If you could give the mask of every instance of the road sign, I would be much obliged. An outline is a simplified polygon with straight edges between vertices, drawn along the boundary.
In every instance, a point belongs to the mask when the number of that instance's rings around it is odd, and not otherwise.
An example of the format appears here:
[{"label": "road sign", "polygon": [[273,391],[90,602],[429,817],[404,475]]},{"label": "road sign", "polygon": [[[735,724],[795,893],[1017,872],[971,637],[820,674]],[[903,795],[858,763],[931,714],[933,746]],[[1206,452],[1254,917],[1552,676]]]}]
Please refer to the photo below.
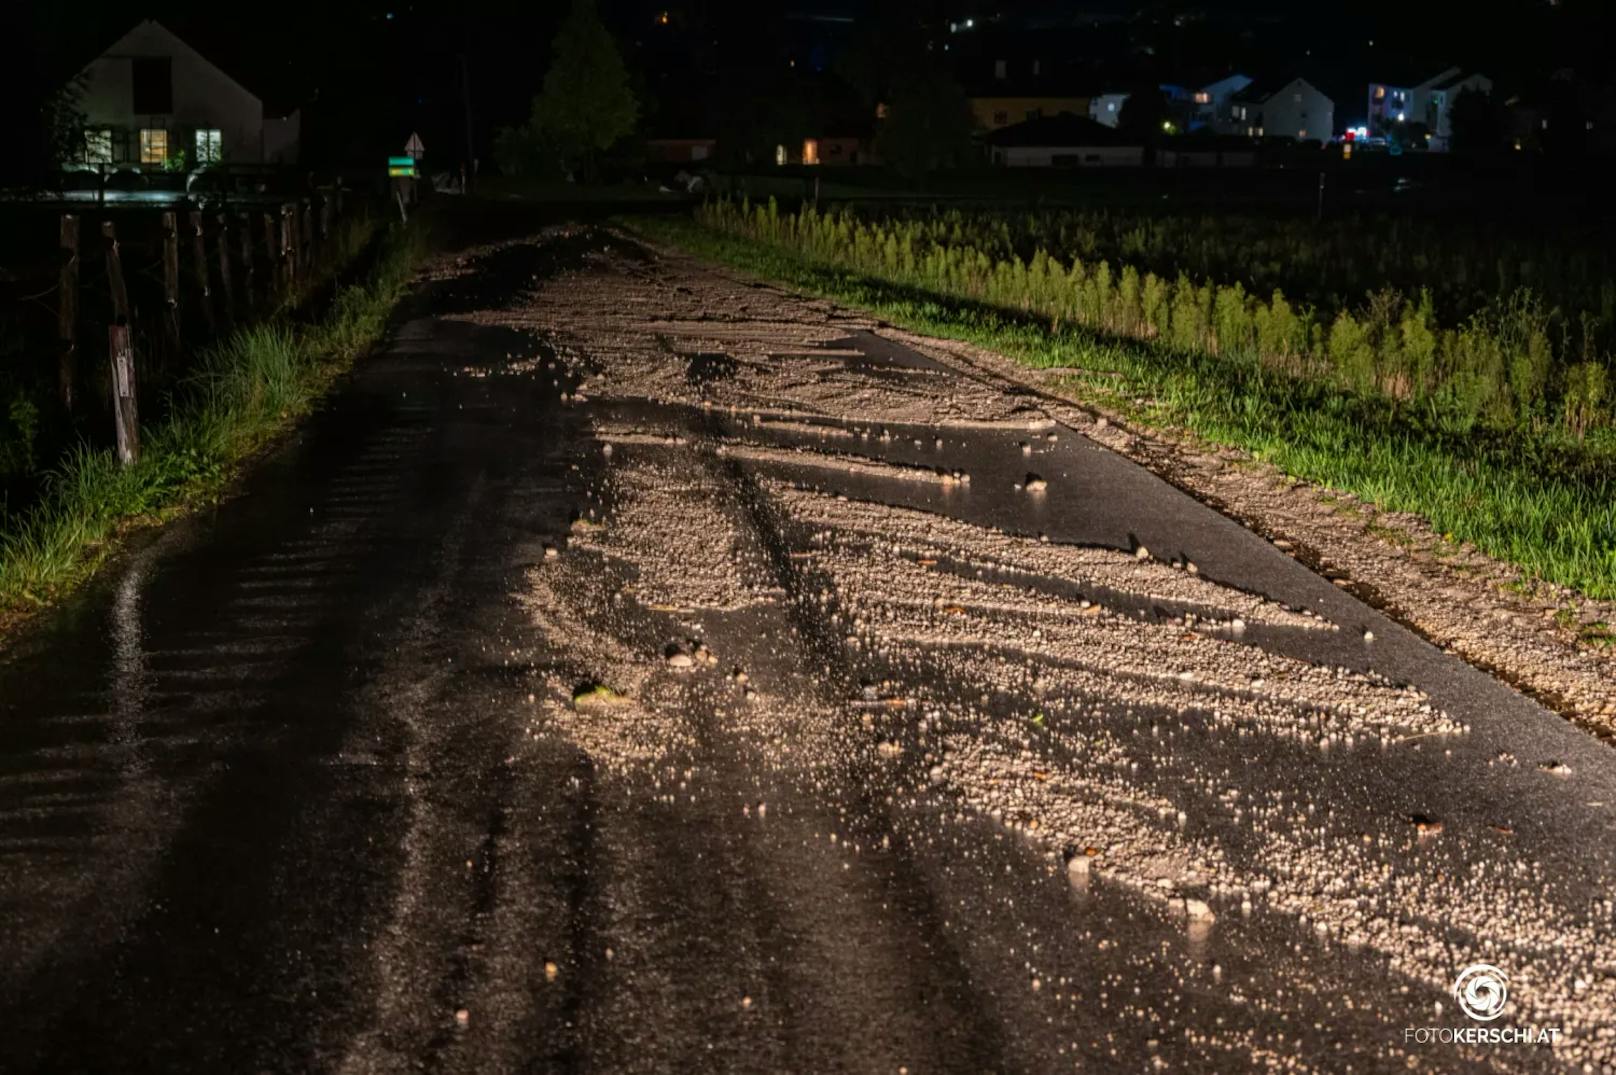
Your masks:
[{"label": "road sign", "polygon": [[415,159],[409,156],[390,156],[388,160],[388,173],[390,177],[399,178],[412,178],[416,176],[416,166]]},{"label": "road sign", "polygon": [[424,155],[424,145],[417,133],[412,132],[405,146],[405,153],[409,155],[412,159],[418,159]]}]

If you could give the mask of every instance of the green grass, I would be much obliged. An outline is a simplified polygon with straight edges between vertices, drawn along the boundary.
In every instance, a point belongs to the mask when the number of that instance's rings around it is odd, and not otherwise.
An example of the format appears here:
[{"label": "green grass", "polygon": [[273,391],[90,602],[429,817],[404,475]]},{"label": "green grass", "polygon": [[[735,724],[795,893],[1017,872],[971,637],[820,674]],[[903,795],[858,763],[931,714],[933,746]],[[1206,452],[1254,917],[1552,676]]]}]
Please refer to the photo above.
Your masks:
[{"label": "green grass", "polygon": [[[425,246],[418,227],[386,236],[365,282],[339,287],[323,317],[306,325],[283,316],[234,334],[202,355],[194,373],[178,388],[166,420],[142,430],[141,459],[131,467],[120,466],[112,452],[78,447],[54,470],[41,500],[25,513],[0,520],[0,617],[11,621],[55,599],[89,576],[116,544],[118,536],[135,525],[161,519],[217,496],[236,468],[308,409],[341,373],[380,337],[389,313],[403,293]],[[348,260],[360,255],[362,242],[355,231]]]},{"label": "green grass", "polygon": [[1497,432],[1470,425],[1457,425],[1386,398],[1360,394],[1251,362],[1109,337],[1078,328],[1052,328],[1047,321],[838,269],[755,241],[717,233],[684,218],[634,218],[624,223],[655,241],[875,313],[912,331],[977,343],[1032,367],[1104,372],[1106,376],[1071,374],[1061,378],[1073,395],[1150,427],[1186,432],[1204,442],[1237,447],[1293,476],[1352,494],[1381,508],[1417,514],[1454,542],[1465,542],[1519,567],[1526,575],[1573,588],[1592,598],[1616,598],[1616,439],[1607,428],[1579,443],[1555,430]]}]

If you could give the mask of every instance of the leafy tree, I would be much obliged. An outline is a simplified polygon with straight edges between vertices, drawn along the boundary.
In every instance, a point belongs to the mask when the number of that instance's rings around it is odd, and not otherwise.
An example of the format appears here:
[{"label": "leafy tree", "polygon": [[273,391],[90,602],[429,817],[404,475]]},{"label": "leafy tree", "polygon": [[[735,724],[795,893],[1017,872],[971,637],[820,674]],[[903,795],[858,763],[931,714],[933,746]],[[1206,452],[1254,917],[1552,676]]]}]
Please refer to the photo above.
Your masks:
[{"label": "leafy tree", "polygon": [[944,67],[929,62],[913,72],[909,77],[896,81],[886,116],[877,137],[877,149],[883,159],[908,178],[917,179],[940,167],[959,164],[968,159],[972,151],[973,120],[965,93]]},{"label": "leafy tree", "polygon": [[535,99],[530,125],[568,168],[590,172],[599,155],[633,130],[639,111],[621,54],[596,11],[594,0],[574,0],[573,10],[554,39],[552,62],[539,96]]},{"label": "leafy tree", "polygon": [[1491,94],[1475,89],[1465,89],[1456,98],[1451,107],[1449,120],[1451,139],[1451,150],[1455,153],[1475,157],[1491,155],[1501,149],[1504,141],[1504,118],[1502,110]]},{"label": "leafy tree", "polygon": [[1169,120],[1168,104],[1165,96],[1157,85],[1141,85],[1131,89],[1118,115],[1118,129],[1125,134],[1148,141],[1153,140],[1163,132],[1163,124]]},{"label": "leafy tree", "polygon": [[770,68],[730,71],[711,110],[718,118],[716,129],[722,156],[726,164],[739,167],[774,163],[776,146],[800,147],[804,138],[816,133],[815,94],[802,78],[789,70]]}]

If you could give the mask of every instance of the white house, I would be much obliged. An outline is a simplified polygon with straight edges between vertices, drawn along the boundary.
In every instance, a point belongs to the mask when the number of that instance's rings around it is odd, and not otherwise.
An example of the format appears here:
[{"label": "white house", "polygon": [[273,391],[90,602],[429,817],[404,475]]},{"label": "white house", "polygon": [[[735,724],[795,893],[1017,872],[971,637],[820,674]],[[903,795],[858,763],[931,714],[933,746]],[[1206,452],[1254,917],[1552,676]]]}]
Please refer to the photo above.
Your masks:
[{"label": "white house", "polygon": [[1136,167],[1143,164],[1144,150],[1141,144],[1133,143],[1114,129],[1086,118],[1067,113],[1051,117],[1042,117],[1002,128],[984,136],[994,165],[1012,167]]},{"label": "white house", "polygon": [[1095,95],[1089,99],[1089,119],[1113,129],[1118,126],[1123,106],[1130,94],[1126,92],[1111,92]]},{"label": "white house", "polygon": [[1435,152],[1445,152],[1449,147],[1451,136],[1451,108],[1458,96],[1467,89],[1490,94],[1494,83],[1486,76],[1456,67],[1450,67],[1416,84],[1399,85],[1388,82],[1372,82],[1368,89],[1368,125],[1372,133],[1382,135],[1391,133],[1395,127],[1405,124],[1423,124],[1429,137],[1426,147]]},{"label": "white house", "polygon": [[1237,94],[1251,86],[1253,79],[1242,74],[1234,73],[1195,89],[1183,104],[1185,111],[1181,129],[1190,132],[1201,130],[1215,130],[1220,120],[1227,117],[1231,100]]},{"label": "white house", "polygon": [[1326,141],[1333,135],[1334,113],[1333,101],[1301,77],[1283,82],[1253,83],[1229,97],[1229,114],[1219,129],[1219,133],[1244,135],[1250,137],[1283,137],[1304,141],[1311,140]]},{"label": "white house", "polygon": [[301,119],[296,110],[285,116],[267,116],[263,101],[160,24],[149,19],[137,25],[86,67],[81,76],[85,90],[79,106],[86,115],[85,145],[79,163],[152,169],[179,166],[193,167],[217,162],[296,163]]}]

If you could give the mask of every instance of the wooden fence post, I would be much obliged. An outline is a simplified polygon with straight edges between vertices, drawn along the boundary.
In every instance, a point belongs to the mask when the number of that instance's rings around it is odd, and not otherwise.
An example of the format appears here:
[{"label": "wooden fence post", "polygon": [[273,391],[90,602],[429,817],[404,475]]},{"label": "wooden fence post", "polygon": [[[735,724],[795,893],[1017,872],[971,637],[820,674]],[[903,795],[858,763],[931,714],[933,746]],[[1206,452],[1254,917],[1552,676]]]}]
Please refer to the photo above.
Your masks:
[{"label": "wooden fence post", "polygon": [[241,251],[246,312],[249,318],[253,315],[256,304],[254,284],[255,274],[254,255],[252,239],[252,221],[250,213],[242,212],[240,216]]},{"label": "wooden fence post", "polygon": [[109,327],[109,356],[112,368],[114,415],[118,457],[126,467],[139,459],[139,440],[135,366],[132,345],[131,313],[114,223],[109,221],[102,224],[107,274],[114,319]]},{"label": "wooden fence post", "polygon": [[235,293],[231,271],[228,214],[220,213],[218,217],[217,245],[218,253],[218,265],[223,305],[223,321],[227,328],[234,323],[236,312]]},{"label": "wooden fence post", "polygon": [[71,410],[74,402],[75,374],[77,355],[77,339],[79,271],[79,219],[71,214],[64,214],[60,221],[60,259],[58,293],[59,357],[59,390],[64,409]]},{"label": "wooden fence post", "polygon": [[269,272],[266,282],[266,291],[272,297],[281,284],[281,249],[275,216],[267,211],[263,215],[263,222],[267,263]]},{"label": "wooden fence post", "polygon": [[171,351],[176,354],[180,351],[181,331],[179,304],[179,258],[177,232],[177,218],[175,212],[167,211],[161,214],[161,225],[163,249],[163,276],[165,303],[164,329]]},{"label": "wooden fence post", "polygon": [[293,205],[283,204],[281,208],[280,234],[281,256],[284,280],[284,288],[288,295],[295,291],[299,267],[297,263],[294,234],[295,219]]},{"label": "wooden fence post", "polygon": [[320,200],[319,223],[319,240],[323,247],[330,237],[331,211],[331,199],[329,195],[322,195]]},{"label": "wooden fence post", "polygon": [[306,272],[313,259],[313,252],[315,248],[315,221],[311,199],[305,198],[300,201],[299,206],[301,228],[300,233],[300,251]]},{"label": "wooden fence post", "polygon": [[217,321],[212,299],[211,282],[206,251],[203,215],[200,210],[191,210],[189,221],[193,238],[193,250],[194,272],[209,336],[217,337]]}]

